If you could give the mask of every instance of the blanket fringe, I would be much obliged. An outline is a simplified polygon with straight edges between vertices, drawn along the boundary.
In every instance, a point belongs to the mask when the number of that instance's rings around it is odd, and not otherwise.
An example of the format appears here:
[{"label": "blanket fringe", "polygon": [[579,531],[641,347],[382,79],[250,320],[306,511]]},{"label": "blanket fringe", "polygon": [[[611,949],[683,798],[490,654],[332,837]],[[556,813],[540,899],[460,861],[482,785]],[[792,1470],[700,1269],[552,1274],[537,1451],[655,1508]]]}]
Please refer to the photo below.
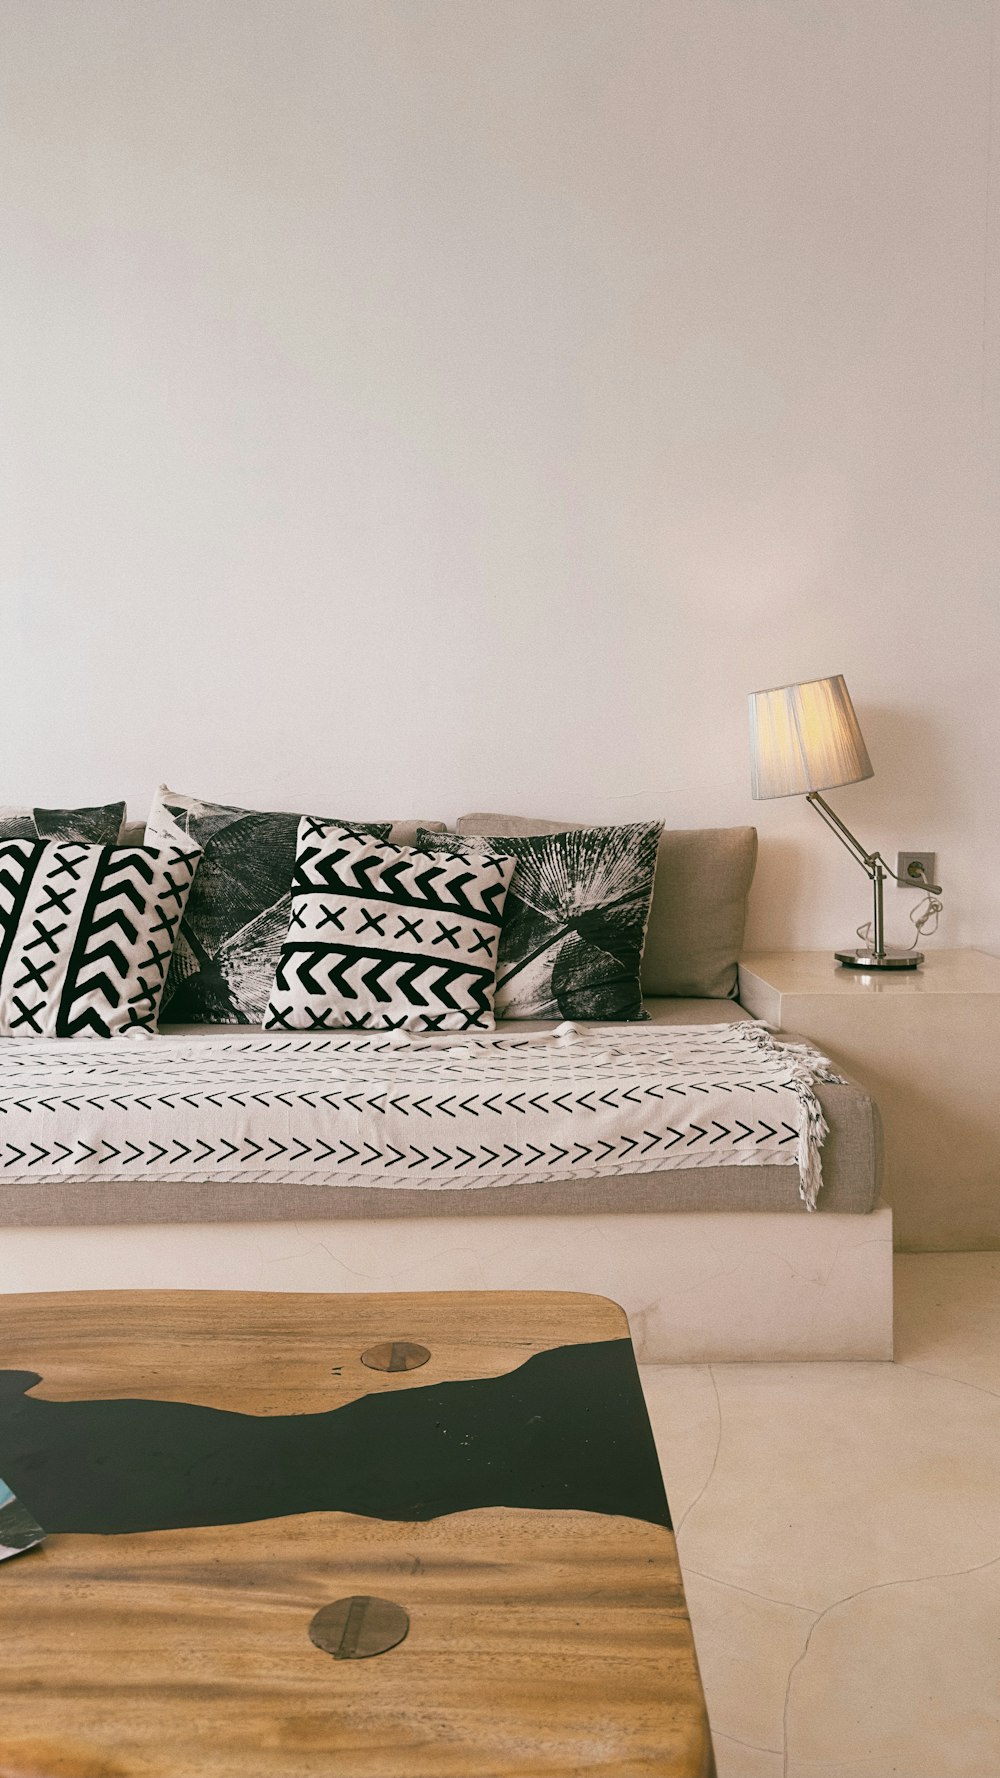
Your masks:
[{"label": "blanket fringe", "polygon": [[755,1020],[733,1026],[751,1046],[781,1061],[786,1057],[794,1058],[786,1083],[795,1094],[799,1107],[797,1154],[799,1169],[799,1194],[808,1211],[815,1211],[822,1182],[821,1165],[821,1147],[829,1131],[822,1108],[813,1089],[813,1082],[818,1079],[830,1084],[844,1084],[843,1077],[836,1073],[829,1059],[807,1044],[779,1041],[768,1026]]}]

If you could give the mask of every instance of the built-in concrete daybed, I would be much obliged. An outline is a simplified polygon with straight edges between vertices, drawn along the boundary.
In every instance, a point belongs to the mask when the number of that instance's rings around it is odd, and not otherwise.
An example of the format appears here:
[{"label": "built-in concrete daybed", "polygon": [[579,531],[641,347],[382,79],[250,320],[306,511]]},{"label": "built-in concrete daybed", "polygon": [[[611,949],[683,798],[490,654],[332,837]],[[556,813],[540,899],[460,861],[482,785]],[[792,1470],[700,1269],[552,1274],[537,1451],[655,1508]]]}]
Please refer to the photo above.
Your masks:
[{"label": "built-in concrete daybed", "polygon": [[[827,1127],[816,1213],[809,1214],[800,1199],[798,1171],[789,1165],[729,1166],[497,1185],[479,1191],[231,1179],[210,1185],[188,1178],[110,1182],[102,1175],[99,1157],[85,1176],[0,1185],[0,1290],[191,1287],[297,1290],[536,1288],[586,1290],[611,1296],[628,1310],[640,1355],[651,1361],[758,1358],[867,1358],[891,1356],[891,1212],[877,1202],[881,1173],[880,1123],[874,1103],[857,1085],[815,1081]],[[646,1003],[655,1025],[727,1024],[749,1017],[732,1001],[661,999]],[[198,1027],[182,1034],[197,1044],[220,1040],[219,1028]]]},{"label": "built-in concrete daybed", "polygon": [[[88,1114],[93,1161],[54,1178],[31,1172],[31,1156],[0,1161],[0,1291],[173,1287],[338,1291],[546,1288],[605,1293],[628,1309],[640,1357],[653,1361],[770,1358],[885,1358],[891,1356],[891,1212],[879,1204],[881,1161],[878,1110],[857,1085],[815,1078],[811,1087],[827,1124],[816,1213],[804,1208],[796,1167],[776,1164],[685,1167],[577,1177],[562,1170],[513,1184],[496,1179],[480,1190],[398,1187],[397,1174],[375,1186],[327,1179],[309,1184],[274,1169],[265,1177],[184,1168],[185,1142],[177,1140],[178,1177],[135,1169],[124,1179],[105,1164],[121,1137]],[[756,839],[751,829],[665,834],[642,973],[652,1027],[729,1026],[749,1017],[732,997]],[[142,1041],[154,1066],[158,1045],[184,1039],[191,1078],[199,1081],[202,1044],[208,1069],[224,1028],[166,1028],[163,1038],[120,1039],[117,1054]],[[472,832],[495,831],[505,818],[469,817],[458,826]],[[517,1020],[517,1038],[555,1028]],[[184,1138],[186,1115],[182,1101],[171,1134]],[[506,821],[506,832],[557,826]]]}]

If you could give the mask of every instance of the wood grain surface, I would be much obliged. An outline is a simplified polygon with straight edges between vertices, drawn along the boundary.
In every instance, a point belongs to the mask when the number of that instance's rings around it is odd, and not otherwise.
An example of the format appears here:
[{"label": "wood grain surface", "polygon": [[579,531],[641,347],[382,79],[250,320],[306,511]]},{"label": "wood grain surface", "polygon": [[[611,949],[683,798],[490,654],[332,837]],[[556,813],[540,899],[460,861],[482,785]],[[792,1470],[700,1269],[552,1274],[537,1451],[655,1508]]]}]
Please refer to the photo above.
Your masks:
[{"label": "wood grain surface", "polygon": [[[0,1778],[398,1778],[706,1778],[712,1769],[710,1739],[673,1536],[653,1523],[595,1513],[524,1511],[490,1507],[415,1524],[320,1512],[243,1524],[114,1536],[52,1536],[41,1549],[0,1565]],[[148,1292],[7,1297],[0,1301],[0,1367],[41,1372],[34,1394],[56,1399],[141,1395],[260,1413],[317,1412],[374,1390],[421,1388],[425,1382],[504,1374],[550,1346],[624,1337],[624,1312],[602,1299],[541,1292],[348,1297]],[[411,1615],[410,1635],[387,1655],[337,1662],[309,1641],[314,1613],[335,1599],[364,1594],[395,1601]],[[411,1339],[429,1347],[432,1360],[415,1372],[372,1372],[359,1363],[363,1349],[385,1339]]]},{"label": "wood grain surface", "polygon": [[[253,1414],[313,1413],[372,1392],[421,1387],[428,1383],[505,1374],[539,1351],[569,1343],[630,1337],[625,1311],[604,1297],[551,1292],[443,1293],[359,1295],[190,1291],[109,1291],[0,1296],[0,1367],[36,1370],[44,1379],[32,1392],[49,1400],[132,1397],[188,1401]],[[414,1372],[381,1372],[361,1365],[363,1350],[395,1338],[428,1346],[431,1360]]]}]

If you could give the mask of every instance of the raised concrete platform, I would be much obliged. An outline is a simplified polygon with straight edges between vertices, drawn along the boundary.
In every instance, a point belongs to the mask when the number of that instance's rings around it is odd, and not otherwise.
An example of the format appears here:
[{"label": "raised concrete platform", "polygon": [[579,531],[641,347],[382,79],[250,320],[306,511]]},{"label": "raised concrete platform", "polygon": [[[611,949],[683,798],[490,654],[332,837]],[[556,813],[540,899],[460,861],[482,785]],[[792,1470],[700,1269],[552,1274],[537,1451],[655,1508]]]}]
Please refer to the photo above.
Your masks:
[{"label": "raised concrete platform", "polygon": [[920,970],[867,973],[839,967],[830,953],[804,952],[767,953],[742,959],[740,966],[740,1001],[754,1016],[807,1037],[871,1095],[881,1113],[885,1137],[885,1169],[882,1194],[893,1210],[896,1242],[904,1251],[1000,1249],[1000,1120],[997,1101],[1000,1078],[1000,958],[976,950],[929,950]]},{"label": "raised concrete platform", "polygon": [[757,1360],[892,1359],[892,1212],[882,1205],[870,1215],[827,1213],[698,1213],[419,1218],[298,1223],[180,1224],[6,1229],[0,1242],[0,1294],[62,1290],[191,1288],[308,1291],[544,1290],[588,1292],[608,1296],[627,1310],[639,1361],[650,1363]]}]

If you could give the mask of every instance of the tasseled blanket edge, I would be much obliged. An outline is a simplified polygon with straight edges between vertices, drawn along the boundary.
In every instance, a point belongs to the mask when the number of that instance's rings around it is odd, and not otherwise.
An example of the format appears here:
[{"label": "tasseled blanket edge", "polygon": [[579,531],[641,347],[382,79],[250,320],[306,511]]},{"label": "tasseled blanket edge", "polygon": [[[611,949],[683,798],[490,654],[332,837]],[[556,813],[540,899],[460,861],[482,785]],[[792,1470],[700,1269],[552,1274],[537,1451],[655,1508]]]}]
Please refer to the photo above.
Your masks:
[{"label": "tasseled blanket edge", "polygon": [[812,1084],[817,1079],[829,1084],[844,1084],[843,1077],[836,1073],[828,1059],[808,1044],[778,1041],[771,1028],[761,1022],[747,1020],[732,1027],[745,1041],[779,1061],[787,1056],[794,1059],[785,1084],[795,1093],[799,1109],[797,1156],[799,1172],[799,1195],[808,1211],[815,1211],[822,1182],[821,1149],[830,1130]]}]

